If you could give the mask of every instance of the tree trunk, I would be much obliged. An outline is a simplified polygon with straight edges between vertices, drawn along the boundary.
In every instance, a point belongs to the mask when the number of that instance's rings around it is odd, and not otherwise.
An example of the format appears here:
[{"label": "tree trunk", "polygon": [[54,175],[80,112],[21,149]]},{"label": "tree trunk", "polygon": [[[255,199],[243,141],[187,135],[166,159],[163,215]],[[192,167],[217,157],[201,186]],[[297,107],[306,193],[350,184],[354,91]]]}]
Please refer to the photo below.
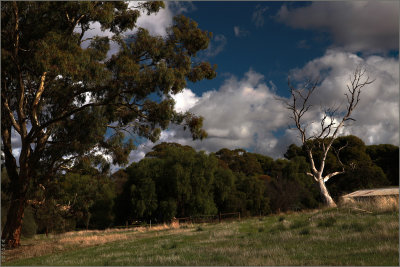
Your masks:
[{"label": "tree trunk", "polygon": [[319,180],[318,178],[318,182],[321,196],[323,200],[328,207],[336,207],[336,204],[330,195],[326,187],[325,183],[321,177]]},{"label": "tree trunk", "polygon": [[6,248],[15,248],[20,246],[20,242],[22,223],[23,218],[24,214],[25,204],[25,196],[21,196],[20,198],[13,198],[14,201],[11,204],[7,214],[7,219],[2,234],[2,240],[5,240],[5,244]]}]

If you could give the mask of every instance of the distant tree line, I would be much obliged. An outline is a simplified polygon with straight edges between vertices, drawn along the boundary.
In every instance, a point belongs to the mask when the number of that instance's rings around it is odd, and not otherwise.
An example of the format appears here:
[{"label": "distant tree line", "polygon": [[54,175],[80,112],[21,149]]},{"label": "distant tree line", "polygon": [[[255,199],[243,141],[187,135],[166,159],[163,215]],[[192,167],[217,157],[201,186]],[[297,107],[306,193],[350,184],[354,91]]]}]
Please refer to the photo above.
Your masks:
[{"label": "distant tree line", "polygon": [[[102,229],[119,225],[124,225],[135,220],[145,222],[151,221],[156,223],[167,222],[174,218],[198,215],[212,215],[221,212],[241,212],[242,216],[264,215],[292,210],[312,209],[320,206],[322,200],[316,185],[306,173],[310,171],[305,148],[293,144],[288,147],[283,159],[273,159],[267,156],[239,149],[231,150],[224,148],[214,153],[197,152],[193,147],[172,143],[162,143],[155,146],[142,160],[112,174],[107,174],[94,167],[90,159],[84,159],[56,179],[42,186],[40,190],[30,192],[31,201],[25,212],[22,230],[23,235],[28,236],[37,233],[62,232],[77,229]],[[334,199],[338,199],[341,195],[360,189],[399,185],[399,147],[387,144],[366,146],[362,140],[355,136],[343,136],[334,141],[333,147],[345,147],[340,152],[340,163],[333,150],[329,152],[326,163],[327,172],[344,165],[346,171],[326,183]],[[9,197],[10,182],[3,167],[2,169],[2,222],[10,204]]]}]

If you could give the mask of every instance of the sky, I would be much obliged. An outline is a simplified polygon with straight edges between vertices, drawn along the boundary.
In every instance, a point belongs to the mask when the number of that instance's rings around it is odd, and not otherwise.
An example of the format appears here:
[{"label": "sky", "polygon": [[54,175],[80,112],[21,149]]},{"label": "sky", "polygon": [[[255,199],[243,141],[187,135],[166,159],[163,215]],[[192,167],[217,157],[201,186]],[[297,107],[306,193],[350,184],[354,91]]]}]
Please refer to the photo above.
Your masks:
[{"label": "sky", "polygon": [[[214,33],[208,49],[198,54],[198,59],[218,65],[216,78],[188,84],[182,92],[174,96],[177,111],[188,111],[204,117],[204,128],[208,133],[207,139],[193,141],[189,132],[176,125],[171,125],[168,130],[162,132],[160,140],[156,143],[143,139],[137,144],[137,149],[130,154],[130,162],[139,161],[155,145],[161,142],[175,142],[209,152],[215,152],[223,148],[234,149],[239,148],[281,159],[290,144],[301,145],[297,130],[287,127],[292,124],[289,112],[278,98],[290,100],[287,80],[289,75],[293,82],[319,77],[321,82],[310,102],[314,104],[306,119],[311,133],[315,129],[321,117],[321,106],[329,107],[335,105],[342,110],[346,108],[346,84],[357,66],[363,66],[374,83],[362,89],[360,102],[352,116],[355,120],[342,131],[342,135],[352,134],[361,138],[367,145],[384,143],[399,145],[399,1],[294,2],[260,1],[248,1],[220,2],[216,1],[192,2],[166,2],[166,8],[155,14],[148,16],[144,14],[138,19],[138,26],[148,29],[151,34],[165,36],[167,27],[172,24],[174,15],[182,14],[196,21],[201,29]],[[99,26],[93,25],[93,30],[86,33],[84,38],[96,35],[112,35],[108,32],[101,32]],[[119,50],[113,43],[109,55]],[[122,166],[113,166],[114,171]]]},{"label": "sky", "polygon": [[[212,32],[213,36],[208,49],[198,54],[200,60],[205,60],[218,65],[217,78],[189,84],[182,92],[174,96],[177,111],[188,111],[204,117],[204,128],[208,133],[208,139],[192,141],[190,134],[174,124],[161,134],[159,142],[175,142],[210,152],[215,152],[222,148],[234,149],[239,148],[281,159],[290,144],[301,145],[297,130],[288,128],[292,123],[289,112],[278,98],[290,99],[287,81],[289,75],[294,82],[310,78],[320,77],[320,84],[311,100],[314,105],[306,119],[310,133],[316,130],[322,114],[320,107],[339,106],[342,111],[346,106],[346,85],[357,66],[364,66],[367,75],[375,81],[363,89],[360,102],[353,114],[354,121],[342,130],[341,135],[352,134],[358,136],[368,145],[385,143],[399,145],[399,3],[395,1],[301,2],[243,2],[208,2],[167,2],[166,9],[157,14],[139,21],[139,25],[148,28],[152,34],[165,35],[165,30],[174,15],[183,14],[195,20],[201,29]],[[139,161],[156,144],[143,140],[131,154],[130,161]]]}]

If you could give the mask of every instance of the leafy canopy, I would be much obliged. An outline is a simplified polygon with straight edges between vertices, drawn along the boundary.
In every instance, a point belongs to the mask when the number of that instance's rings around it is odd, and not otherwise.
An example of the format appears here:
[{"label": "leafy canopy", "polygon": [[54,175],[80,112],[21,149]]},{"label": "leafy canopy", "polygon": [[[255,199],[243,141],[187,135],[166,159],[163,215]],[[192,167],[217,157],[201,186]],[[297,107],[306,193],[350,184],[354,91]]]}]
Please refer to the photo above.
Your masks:
[{"label": "leafy canopy", "polygon": [[[126,163],[129,153],[134,147],[132,142],[126,142],[126,133],[146,137],[153,141],[157,140],[162,130],[167,128],[170,123],[179,123],[190,129],[194,139],[207,137],[202,127],[202,118],[189,113],[176,113],[171,95],[180,92],[189,81],[195,82],[216,77],[215,67],[206,62],[192,61],[197,52],[207,48],[212,33],[199,29],[196,22],[183,16],[175,17],[165,36],[152,36],[146,29],[138,28],[136,24],[141,12],[154,13],[164,7],[164,3],[156,1],[136,4],[135,9],[130,9],[127,2],[100,2],[96,1],[58,2],[4,2],[1,7],[2,23],[2,136],[6,159],[7,170],[16,176],[17,164],[12,154],[11,131],[15,130],[20,137],[22,145],[19,166],[30,170],[24,174],[30,176],[48,176],[79,157],[91,155],[97,159],[96,164],[106,164],[98,154],[110,154],[114,163]],[[113,33],[112,37],[86,37],[85,33],[95,24],[100,24],[102,30],[108,30]],[[115,54],[107,57],[111,42],[117,43],[121,49]],[[126,31],[136,29],[130,37],[125,35]],[[34,170],[47,170],[47,173],[38,173]],[[88,48],[81,48],[89,42]]]}]

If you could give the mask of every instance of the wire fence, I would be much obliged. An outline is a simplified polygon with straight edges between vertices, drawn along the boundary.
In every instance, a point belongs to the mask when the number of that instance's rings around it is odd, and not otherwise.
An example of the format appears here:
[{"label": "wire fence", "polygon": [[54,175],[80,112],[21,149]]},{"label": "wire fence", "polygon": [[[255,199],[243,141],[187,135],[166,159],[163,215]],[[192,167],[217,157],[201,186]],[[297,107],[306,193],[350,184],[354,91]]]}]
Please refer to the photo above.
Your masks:
[{"label": "wire fence", "polygon": [[[221,213],[214,215],[198,215],[186,217],[178,218],[174,218],[170,221],[172,225],[188,224],[211,223],[220,223],[225,221],[229,221],[240,220],[241,216],[240,212],[233,212],[231,213]],[[114,226],[113,228],[121,229],[125,229],[141,227],[149,227],[158,225],[159,224],[151,221],[151,220],[147,222],[134,219],[129,219],[131,220],[126,221],[126,224],[121,226]]]},{"label": "wire fence", "polygon": [[240,212],[233,212],[231,213],[220,213],[216,215],[199,215],[181,218],[177,218],[173,219],[176,220],[179,224],[192,223],[213,223],[225,221],[240,220],[241,217]]}]

